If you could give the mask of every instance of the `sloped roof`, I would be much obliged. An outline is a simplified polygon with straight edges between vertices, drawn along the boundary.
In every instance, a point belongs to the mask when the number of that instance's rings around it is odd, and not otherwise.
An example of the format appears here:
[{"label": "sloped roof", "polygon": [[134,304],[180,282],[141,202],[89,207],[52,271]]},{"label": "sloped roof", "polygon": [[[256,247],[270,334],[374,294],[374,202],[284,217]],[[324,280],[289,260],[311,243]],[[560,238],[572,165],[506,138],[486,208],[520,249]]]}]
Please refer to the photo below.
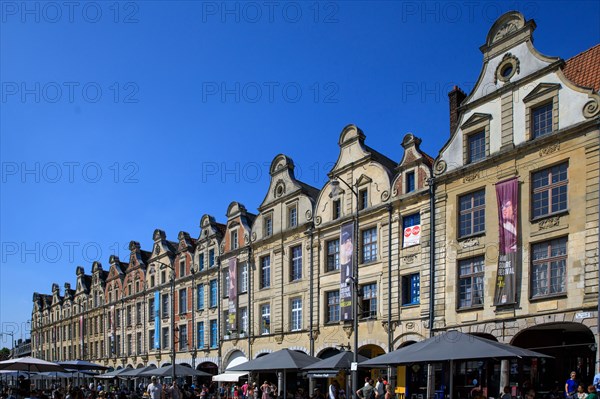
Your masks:
[{"label": "sloped roof", "polygon": [[596,92],[600,92],[600,43],[587,50],[567,60],[563,68],[563,72],[568,79],[580,86],[591,88]]}]

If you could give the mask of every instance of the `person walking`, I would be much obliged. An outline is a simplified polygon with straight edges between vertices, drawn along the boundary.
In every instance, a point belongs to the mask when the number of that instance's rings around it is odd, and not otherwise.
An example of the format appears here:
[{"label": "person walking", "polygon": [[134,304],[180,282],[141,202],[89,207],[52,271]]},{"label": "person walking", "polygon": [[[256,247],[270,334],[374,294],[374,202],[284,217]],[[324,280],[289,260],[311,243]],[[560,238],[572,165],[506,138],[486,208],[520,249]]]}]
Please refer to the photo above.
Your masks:
[{"label": "person walking", "polygon": [[163,390],[162,386],[158,381],[156,376],[152,376],[151,378],[151,382],[148,386],[147,389],[150,399],[162,399],[163,394]]},{"label": "person walking", "polygon": [[566,381],[565,386],[565,397],[568,398],[572,397],[576,392],[579,385],[578,381],[576,379],[576,373],[577,372],[573,371],[570,374],[570,378]]}]

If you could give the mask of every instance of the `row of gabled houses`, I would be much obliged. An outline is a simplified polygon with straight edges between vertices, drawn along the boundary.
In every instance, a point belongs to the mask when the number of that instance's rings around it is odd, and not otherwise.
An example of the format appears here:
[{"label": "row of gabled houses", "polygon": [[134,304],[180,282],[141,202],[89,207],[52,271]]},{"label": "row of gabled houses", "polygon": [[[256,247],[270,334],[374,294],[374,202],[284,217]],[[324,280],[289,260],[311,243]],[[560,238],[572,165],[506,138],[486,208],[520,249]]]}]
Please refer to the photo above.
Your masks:
[{"label": "row of gabled houses", "polygon": [[[481,49],[484,59],[480,77],[469,96],[456,87],[450,94],[450,137],[435,160],[420,149],[421,139],[410,133],[402,139],[403,158],[395,162],[366,144],[365,134],[356,125],[345,126],[339,137],[339,155],[321,190],[295,179],[293,159],[285,155],[276,156],[270,166],[270,186],[255,214],[238,202],[230,202],[222,224],[212,215],[203,215],[198,234],[181,233],[171,241],[163,230],[154,230],[153,247],[146,252],[137,241],[131,241],[129,260],[111,256],[106,265],[94,261],[89,274],[77,266],[77,284],[52,285],[52,294],[33,294],[32,353],[48,360],[83,358],[114,367],[170,364],[175,346],[175,362],[215,373],[246,360],[286,347],[324,358],[353,345],[353,317],[358,316],[359,353],[370,358],[452,328],[551,354],[555,359],[525,364],[502,364],[502,381],[487,382],[494,389],[525,375],[536,385],[548,388],[574,368],[585,378],[593,376],[598,353],[598,270],[600,45],[567,60],[543,55],[532,46],[535,22],[511,11],[495,21]],[[423,386],[424,368],[397,368],[397,385],[413,393]],[[461,367],[465,387],[486,366]]]}]

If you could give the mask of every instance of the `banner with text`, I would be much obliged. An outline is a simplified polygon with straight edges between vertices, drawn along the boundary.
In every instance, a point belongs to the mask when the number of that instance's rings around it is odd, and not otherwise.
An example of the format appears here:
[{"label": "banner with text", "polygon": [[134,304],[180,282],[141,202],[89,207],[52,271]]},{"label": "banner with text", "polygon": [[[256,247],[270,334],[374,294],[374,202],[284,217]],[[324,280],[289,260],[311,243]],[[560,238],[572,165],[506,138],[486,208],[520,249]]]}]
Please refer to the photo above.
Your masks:
[{"label": "banner with text", "polygon": [[499,255],[495,294],[494,301],[495,306],[510,304],[516,303],[516,279],[517,257],[518,223],[517,225],[518,183],[518,178],[513,178],[496,184],[496,189],[498,209],[499,237]]},{"label": "banner with text", "polygon": [[228,329],[231,331],[237,331],[237,316],[236,312],[237,308],[237,258],[229,259],[229,267],[228,271],[229,279],[228,294],[229,298],[228,315]]},{"label": "banner with text", "polygon": [[156,290],[154,298],[154,320],[155,324],[154,337],[154,349],[160,349],[161,322],[160,319],[160,293]]},{"label": "banner with text", "polygon": [[348,277],[354,277],[354,265],[353,261],[354,249],[354,223],[352,222],[341,226],[340,235],[339,253],[340,273],[340,295],[339,295],[341,318],[343,320],[352,320],[354,317],[354,313],[352,309],[353,304],[352,299],[353,286],[346,283]]}]

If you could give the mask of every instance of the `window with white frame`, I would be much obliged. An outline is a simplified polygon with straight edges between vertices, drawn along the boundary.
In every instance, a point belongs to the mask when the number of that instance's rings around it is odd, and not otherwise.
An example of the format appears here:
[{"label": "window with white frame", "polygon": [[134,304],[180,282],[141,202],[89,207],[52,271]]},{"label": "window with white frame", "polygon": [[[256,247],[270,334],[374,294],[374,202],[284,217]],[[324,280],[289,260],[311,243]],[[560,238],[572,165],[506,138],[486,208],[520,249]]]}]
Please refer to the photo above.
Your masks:
[{"label": "window with white frame", "polygon": [[197,322],[197,348],[202,350],[205,346],[205,332],[204,321],[199,321],[201,322]]},{"label": "window with white frame", "polygon": [[232,230],[231,233],[230,238],[231,236],[231,248],[232,250],[237,249],[239,244],[238,241],[238,231],[236,230]]},{"label": "window with white frame", "polygon": [[225,298],[229,296],[229,269],[225,269],[223,272],[223,276],[222,280],[223,284],[222,289],[222,296]]},{"label": "window with white frame", "polygon": [[179,315],[187,313],[187,288],[184,288],[179,291]]},{"label": "window with white frame", "polygon": [[248,291],[248,264],[249,263],[245,262],[240,265],[240,271],[239,286],[238,288],[240,293],[244,293]]},{"label": "window with white frame", "polygon": [[294,205],[288,208],[288,228],[292,228],[297,226],[297,207],[298,206]]},{"label": "window with white frame", "polygon": [[273,233],[273,223],[272,216],[270,215],[264,217],[264,233],[265,237],[268,237],[272,235]]},{"label": "window with white frame", "polygon": [[291,300],[291,331],[298,331],[302,329],[302,301],[299,297]]},{"label": "window with white frame", "polygon": [[183,324],[179,326],[179,349],[180,351],[184,351],[188,349],[188,347],[187,324]]},{"label": "window with white frame", "polygon": [[261,306],[261,334],[270,334],[270,304],[264,304],[262,305]]},{"label": "window with white frame", "polygon": [[377,260],[377,228],[373,227],[362,231],[362,259],[363,263],[373,262]]},{"label": "window with white frame", "polygon": [[458,264],[459,276],[459,289],[458,308],[468,308],[483,305],[484,274],[484,256],[478,256],[469,259],[459,260]]},{"label": "window with white frame", "polygon": [[340,243],[338,238],[333,240],[327,241],[326,246],[327,254],[326,271],[328,272],[332,271],[339,270],[340,264],[339,255],[340,257]]},{"label": "window with white frame", "polygon": [[215,251],[212,247],[209,251],[209,267],[214,267],[215,265]]},{"label": "window with white frame", "polygon": [[211,308],[217,307],[218,297],[217,299],[218,292],[217,281],[218,280],[214,279],[209,282],[210,287],[209,300],[209,304]]},{"label": "window with white frame", "polygon": [[567,238],[564,237],[543,242],[532,245],[532,257],[531,266],[532,270],[531,281],[531,298],[537,298],[548,296],[557,295],[566,293],[567,270],[566,266],[567,262]]},{"label": "window with white frame", "polygon": [[169,304],[169,294],[165,293],[166,294],[162,294],[161,299],[161,318],[165,318],[169,316],[170,309]]},{"label": "window with white frame", "polygon": [[205,306],[205,295],[204,284],[199,284],[197,287],[197,310],[203,310]]},{"label": "window with white frame", "polygon": [[260,288],[266,288],[270,287],[270,255],[267,255],[260,258],[260,264],[261,268],[260,273]]},{"label": "window with white frame", "polygon": [[241,307],[239,310],[239,330],[240,334],[243,333],[248,333],[248,308],[246,307]]},{"label": "window with white frame", "polygon": [[296,246],[291,248],[291,257],[290,280],[295,281],[302,278],[302,246]]},{"label": "window with white frame", "polygon": [[335,291],[331,291],[326,293],[327,308],[326,319],[326,323],[336,322],[340,322],[340,296],[339,289]]},{"label": "window with white frame", "polygon": [[179,264],[179,276],[180,278],[185,276],[186,274],[186,267],[185,258],[181,258]]},{"label": "window with white frame", "polygon": [[484,232],[485,230],[485,190],[480,190],[460,196],[459,199],[459,237],[463,237]]},{"label": "window with white frame", "polygon": [[361,286],[362,292],[362,318],[375,318],[377,315],[377,283],[372,283]]},{"label": "window with white frame", "polygon": [[533,173],[532,176],[532,215],[533,219],[561,212],[567,210],[567,198],[568,184],[567,175],[568,163],[564,163]]}]

